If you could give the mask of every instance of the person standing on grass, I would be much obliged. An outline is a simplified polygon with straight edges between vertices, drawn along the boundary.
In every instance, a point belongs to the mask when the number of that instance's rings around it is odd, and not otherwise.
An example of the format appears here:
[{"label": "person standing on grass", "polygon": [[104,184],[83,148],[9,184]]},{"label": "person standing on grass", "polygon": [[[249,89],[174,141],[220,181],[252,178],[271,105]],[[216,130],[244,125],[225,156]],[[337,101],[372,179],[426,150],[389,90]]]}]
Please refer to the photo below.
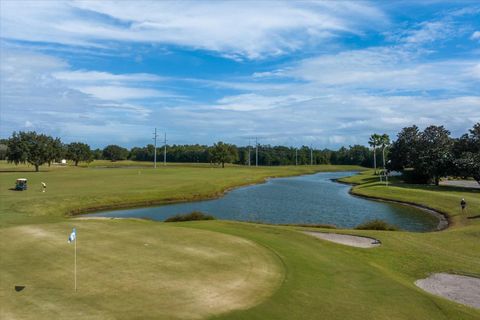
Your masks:
[{"label": "person standing on grass", "polygon": [[41,182],[42,188],[42,192],[45,192],[46,190],[46,183],[45,182]]},{"label": "person standing on grass", "polygon": [[460,203],[462,210],[462,214],[465,212],[467,204],[464,198],[463,197]]}]

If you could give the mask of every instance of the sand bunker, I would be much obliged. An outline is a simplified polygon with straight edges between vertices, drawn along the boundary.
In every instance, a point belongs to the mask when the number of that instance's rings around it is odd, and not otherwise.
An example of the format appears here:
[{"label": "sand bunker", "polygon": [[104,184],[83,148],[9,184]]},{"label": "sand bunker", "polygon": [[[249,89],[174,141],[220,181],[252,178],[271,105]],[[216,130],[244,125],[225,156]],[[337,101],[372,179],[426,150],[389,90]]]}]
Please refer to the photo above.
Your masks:
[{"label": "sand bunker", "polygon": [[415,283],[417,286],[430,293],[441,296],[447,299],[476,308],[480,308],[480,278],[478,278],[444,273],[436,273],[425,279],[417,280]]},{"label": "sand bunker", "polygon": [[325,240],[345,245],[363,248],[370,248],[379,246],[381,244],[380,241],[372,238],[357,236],[341,234],[332,233],[328,233],[309,231],[304,231],[303,233]]}]

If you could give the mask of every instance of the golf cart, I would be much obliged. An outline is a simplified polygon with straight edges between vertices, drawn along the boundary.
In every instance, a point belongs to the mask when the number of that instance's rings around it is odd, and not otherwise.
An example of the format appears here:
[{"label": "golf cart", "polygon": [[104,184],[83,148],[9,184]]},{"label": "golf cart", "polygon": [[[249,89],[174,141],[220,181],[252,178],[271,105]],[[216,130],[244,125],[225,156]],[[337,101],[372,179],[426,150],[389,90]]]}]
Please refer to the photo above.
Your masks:
[{"label": "golf cart", "polygon": [[16,180],[16,185],[15,190],[22,191],[27,190],[27,179],[23,178],[20,178]]}]

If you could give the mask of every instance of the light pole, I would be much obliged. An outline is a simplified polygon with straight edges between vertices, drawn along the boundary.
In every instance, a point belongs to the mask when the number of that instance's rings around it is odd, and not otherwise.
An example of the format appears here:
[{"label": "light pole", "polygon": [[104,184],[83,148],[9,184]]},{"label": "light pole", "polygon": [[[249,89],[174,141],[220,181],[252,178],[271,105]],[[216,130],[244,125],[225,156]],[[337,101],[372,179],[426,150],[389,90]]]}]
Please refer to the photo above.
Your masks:
[{"label": "light pole", "polygon": [[158,137],[157,133],[157,129],[155,127],[154,135],[154,139],[153,137],[154,143],[154,168],[157,168],[157,137]]},{"label": "light pole", "polygon": [[164,166],[166,166],[166,160],[167,148],[167,144],[166,131],[164,134]]}]

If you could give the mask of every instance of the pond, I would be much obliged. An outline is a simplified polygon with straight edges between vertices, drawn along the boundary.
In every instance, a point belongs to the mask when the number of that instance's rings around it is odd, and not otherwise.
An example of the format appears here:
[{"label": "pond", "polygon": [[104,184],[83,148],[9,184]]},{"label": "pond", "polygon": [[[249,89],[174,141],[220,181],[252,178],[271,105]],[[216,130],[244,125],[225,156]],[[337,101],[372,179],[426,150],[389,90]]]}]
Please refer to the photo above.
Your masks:
[{"label": "pond", "polygon": [[381,219],[404,230],[415,231],[427,231],[434,230],[439,222],[437,218],[419,209],[403,205],[373,201],[349,195],[350,186],[334,182],[331,180],[355,174],[355,172],[332,172],[284,178],[269,179],[266,183],[238,188],[217,199],[165,205],[153,207],[103,212],[96,213],[89,216],[147,218],[162,221],[173,215],[189,213],[193,211],[199,211],[213,215],[218,219],[261,222],[276,224],[330,224],[343,228],[352,228],[368,220]]}]

